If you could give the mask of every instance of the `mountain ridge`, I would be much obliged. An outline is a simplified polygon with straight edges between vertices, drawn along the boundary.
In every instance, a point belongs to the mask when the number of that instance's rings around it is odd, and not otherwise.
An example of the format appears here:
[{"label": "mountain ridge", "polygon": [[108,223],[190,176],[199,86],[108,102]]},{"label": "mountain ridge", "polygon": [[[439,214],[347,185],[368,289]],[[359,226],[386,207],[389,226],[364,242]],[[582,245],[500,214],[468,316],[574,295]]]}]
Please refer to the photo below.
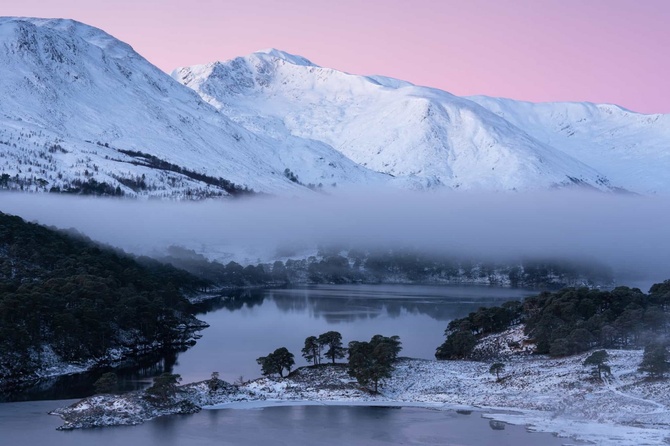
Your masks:
[{"label": "mountain ridge", "polygon": [[[539,104],[485,97],[459,97],[447,92],[383,76],[361,76],[319,66],[303,57],[272,48],[225,61],[180,68],[167,75],[134,51],[131,46],[94,27],[68,19],[0,18],[0,60],[6,68],[0,87],[0,188],[34,191],[99,192],[108,195],[147,196],[184,199],[224,196],[250,190],[281,195],[366,187],[381,188],[515,191],[578,187],[610,192],[624,189],[643,194],[669,193],[670,183],[664,174],[670,163],[664,153],[670,139],[669,115],[641,115],[614,106],[558,103]],[[573,107],[591,111],[573,112]]]},{"label": "mountain ridge", "polygon": [[[307,189],[284,175],[285,168],[298,172],[303,183],[372,183],[385,181],[384,176],[364,169],[327,147],[293,138],[287,143],[278,143],[268,136],[251,132],[239,126],[205,102],[193,91],[179,84],[124,44],[98,29],[69,20],[5,19],[0,24],[0,61],[4,62],[6,72],[0,85],[3,101],[0,105],[0,139],[6,148],[0,152],[4,187],[33,191],[59,189],[77,192],[77,182],[105,183],[127,195],[187,198],[227,195],[225,190],[177,172],[186,170],[215,179],[219,178],[259,192],[298,193]],[[157,169],[127,153],[149,154],[162,163],[181,169]],[[98,45],[114,48],[110,55]]]},{"label": "mountain ridge", "polygon": [[324,142],[363,166],[398,177],[422,176],[432,185],[446,185],[452,188],[509,190],[533,188],[534,184],[551,187],[580,183],[599,189],[610,189],[607,179],[594,170],[564,154],[555,152],[503,119],[472,102],[440,90],[417,86],[389,78],[358,76],[327,68],[290,64],[290,58],[272,59],[253,53],[248,56],[202,65],[177,69],[171,74],[174,78],[198,92],[202,98],[243,126],[259,126],[258,119],[276,123],[272,130]]}]

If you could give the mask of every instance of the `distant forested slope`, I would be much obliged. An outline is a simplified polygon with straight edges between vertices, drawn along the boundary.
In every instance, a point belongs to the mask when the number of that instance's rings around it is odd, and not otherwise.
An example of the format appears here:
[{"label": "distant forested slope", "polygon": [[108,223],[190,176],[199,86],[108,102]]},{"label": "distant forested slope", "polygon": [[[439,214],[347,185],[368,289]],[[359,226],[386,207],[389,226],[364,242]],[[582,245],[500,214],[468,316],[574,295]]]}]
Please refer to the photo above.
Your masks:
[{"label": "distant forested slope", "polygon": [[183,327],[195,321],[191,314],[188,302],[182,294],[184,290],[195,290],[207,286],[207,282],[181,270],[146,259],[138,260],[109,248],[102,247],[82,236],[58,231],[24,221],[20,218],[0,213],[0,380],[29,376],[49,362],[75,362],[105,357],[111,349],[122,347],[133,349],[153,349],[179,342],[183,336]]},{"label": "distant forested slope", "polygon": [[446,341],[436,349],[437,359],[454,359],[471,358],[478,340],[488,335],[502,332],[515,325],[522,324],[529,341],[535,344],[535,353],[563,356],[579,353],[595,348],[639,348],[656,343],[668,344],[667,334],[670,327],[670,280],[652,286],[647,295],[639,289],[622,286],[608,291],[585,288],[567,288],[554,292],[545,292],[521,301],[507,302],[498,307],[482,308],[464,318],[451,321],[445,331]]}]

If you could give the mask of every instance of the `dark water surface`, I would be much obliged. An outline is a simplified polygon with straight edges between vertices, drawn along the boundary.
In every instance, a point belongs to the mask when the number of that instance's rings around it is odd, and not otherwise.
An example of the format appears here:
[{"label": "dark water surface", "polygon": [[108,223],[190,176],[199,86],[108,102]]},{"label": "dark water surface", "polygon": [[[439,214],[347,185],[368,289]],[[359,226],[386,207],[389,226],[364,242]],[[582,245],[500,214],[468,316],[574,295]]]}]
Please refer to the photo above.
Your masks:
[{"label": "dark water surface", "polygon": [[201,446],[319,445],[330,446],[361,445],[440,445],[463,446],[558,446],[570,441],[542,433],[527,433],[523,427],[507,425],[504,430],[493,430],[479,412],[463,415],[450,411],[439,411],[417,408],[387,408],[332,406],[309,406],[281,407],[250,410],[206,410],[194,415],[162,417],[138,426],[105,428],[63,432],[53,430],[60,424],[58,418],[45,413],[66,401],[37,401],[0,404],[0,441],[2,445],[95,446]]}]

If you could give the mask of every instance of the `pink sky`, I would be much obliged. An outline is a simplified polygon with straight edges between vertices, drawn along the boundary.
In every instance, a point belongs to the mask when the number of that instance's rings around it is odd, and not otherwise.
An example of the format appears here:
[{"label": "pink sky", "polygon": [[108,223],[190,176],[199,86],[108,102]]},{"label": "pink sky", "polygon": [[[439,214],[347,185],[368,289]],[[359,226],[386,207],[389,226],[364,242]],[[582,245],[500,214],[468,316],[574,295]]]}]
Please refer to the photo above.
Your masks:
[{"label": "pink sky", "polygon": [[670,113],[670,0],[331,0],[237,0],[6,0],[0,10],[2,15],[72,18],[99,27],[131,45],[148,60],[169,73],[174,67],[228,59],[268,47],[273,47],[304,56],[320,65],[358,74],[381,74],[443,89],[459,95],[482,94],[534,101],[585,101],[615,103],[636,111]]}]

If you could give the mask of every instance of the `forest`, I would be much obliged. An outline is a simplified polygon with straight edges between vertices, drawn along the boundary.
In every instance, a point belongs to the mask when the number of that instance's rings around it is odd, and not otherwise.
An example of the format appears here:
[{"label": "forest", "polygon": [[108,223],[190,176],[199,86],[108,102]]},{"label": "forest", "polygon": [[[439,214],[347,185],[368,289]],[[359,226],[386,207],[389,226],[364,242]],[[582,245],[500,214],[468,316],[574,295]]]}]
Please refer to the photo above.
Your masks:
[{"label": "forest", "polygon": [[103,357],[111,349],[122,347],[154,349],[185,341],[183,327],[197,323],[183,292],[195,292],[209,286],[209,282],[178,269],[146,258],[136,259],[114,249],[101,246],[78,234],[62,232],[24,221],[20,218],[0,213],[0,380],[29,376],[55,355],[64,361],[74,362]]},{"label": "forest", "polygon": [[548,354],[555,357],[565,356],[583,352],[596,348],[641,348],[661,342],[667,344],[667,333],[670,326],[670,279],[665,282],[653,285],[646,295],[640,289],[621,286],[608,291],[586,288],[567,288],[554,292],[543,292],[536,296],[526,298],[523,302],[507,302],[501,306],[480,309],[464,318],[451,321],[445,331],[446,341],[438,347],[435,355],[437,359],[457,359],[470,358],[477,341],[486,335],[502,332],[517,324],[525,324],[524,330],[530,342],[534,343],[538,354]]},{"label": "forest", "polygon": [[524,259],[514,262],[487,262],[461,258],[456,256],[428,254],[411,249],[369,250],[326,248],[320,247],[316,255],[302,258],[243,266],[233,261],[224,264],[210,260],[191,250],[176,246],[168,248],[167,255],[159,259],[207,280],[228,286],[315,284],[380,283],[433,283],[437,284],[468,283],[541,289],[558,289],[570,286],[607,286],[614,282],[610,268],[595,262],[548,259]]}]

